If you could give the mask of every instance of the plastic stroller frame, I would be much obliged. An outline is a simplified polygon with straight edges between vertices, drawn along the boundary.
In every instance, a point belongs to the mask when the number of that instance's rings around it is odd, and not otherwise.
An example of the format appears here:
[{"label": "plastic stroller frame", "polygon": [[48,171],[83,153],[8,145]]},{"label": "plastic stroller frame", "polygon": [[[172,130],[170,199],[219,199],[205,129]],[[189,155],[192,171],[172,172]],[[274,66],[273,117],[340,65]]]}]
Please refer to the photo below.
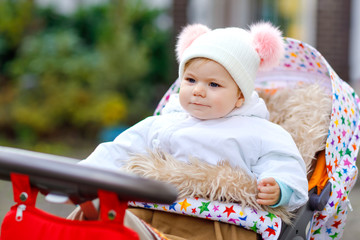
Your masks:
[{"label": "plastic stroller frame", "polygon": [[319,195],[316,192],[316,188],[311,189],[309,192],[309,199],[307,203],[296,212],[297,217],[293,220],[292,225],[283,225],[279,238],[279,240],[303,240],[307,239],[309,229],[309,225],[312,218],[314,214],[314,211],[319,211],[323,210],[331,195],[331,190],[332,186],[329,181]]}]

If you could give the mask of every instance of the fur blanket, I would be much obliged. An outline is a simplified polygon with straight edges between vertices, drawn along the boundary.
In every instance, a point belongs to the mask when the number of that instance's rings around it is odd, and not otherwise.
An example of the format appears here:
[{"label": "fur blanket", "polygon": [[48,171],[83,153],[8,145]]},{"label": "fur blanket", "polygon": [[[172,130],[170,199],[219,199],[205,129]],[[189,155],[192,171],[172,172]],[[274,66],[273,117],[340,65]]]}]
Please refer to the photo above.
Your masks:
[{"label": "fur blanket", "polygon": [[256,202],[256,197],[258,192],[256,179],[249,176],[243,169],[232,167],[227,161],[223,161],[215,165],[205,163],[195,158],[189,159],[189,163],[178,161],[169,154],[162,152],[153,152],[149,151],[148,154],[140,155],[142,154],[135,155],[125,163],[124,170],[130,173],[156,180],[167,182],[176,186],[179,192],[178,199],[188,197],[193,198],[198,197],[211,200],[215,200],[227,202],[236,202],[240,204],[244,207],[248,206],[253,208],[267,211],[277,215],[285,222],[289,224],[291,223],[292,214],[283,207],[271,208],[266,206],[260,205]]},{"label": "fur blanket", "polygon": [[[211,200],[215,200],[229,202],[236,202],[242,205],[271,212],[280,216],[284,222],[289,223],[292,216],[285,208],[281,207],[275,208],[259,205],[256,201],[256,197],[258,192],[256,179],[251,177],[242,169],[233,167],[226,161],[221,162],[216,166],[205,163],[194,158],[189,160],[189,163],[179,162],[170,155],[162,152],[148,152],[148,154],[140,155],[136,155],[129,159],[124,166],[125,171],[156,180],[168,182],[176,186],[179,192],[179,198],[190,197],[199,197]],[[312,172],[312,166],[317,152],[324,149],[330,120],[331,106],[331,97],[317,84],[310,85],[302,85],[292,89],[279,89],[275,93],[271,93],[264,91],[260,91],[259,94],[266,102],[271,116],[270,120],[284,127],[293,137],[303,157],[307,167],[308,172]]]},{"label": "fur blanket", "polygon": [[308,174],[308,178],[310,178],[313,171],[317,153],[325,149],[325,145],[329,127],[331,115],[332,101],[331,97],[320,84],[303,84],[290,89],[286,88],[277,90],[274,94],[267,91],[259,91],[259,96],[263,98],[267,106],[270,113],[270,121],[280,125],[291,134],[304,160]]}]

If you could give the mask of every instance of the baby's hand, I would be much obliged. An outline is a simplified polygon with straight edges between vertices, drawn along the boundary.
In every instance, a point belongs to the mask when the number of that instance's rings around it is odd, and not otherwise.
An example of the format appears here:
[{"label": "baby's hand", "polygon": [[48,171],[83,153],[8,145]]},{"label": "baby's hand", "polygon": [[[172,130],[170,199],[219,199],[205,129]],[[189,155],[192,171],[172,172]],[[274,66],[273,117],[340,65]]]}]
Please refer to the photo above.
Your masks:
[{"label": "baby's hand", "polygon": [[258,189],[259,191],[258,196],[257,203],[264,205],[275,205],[279,200],[281,191],[279,186],[275,179],[270,177],[271,178],[266,178],[259,181],[258,185]]}]

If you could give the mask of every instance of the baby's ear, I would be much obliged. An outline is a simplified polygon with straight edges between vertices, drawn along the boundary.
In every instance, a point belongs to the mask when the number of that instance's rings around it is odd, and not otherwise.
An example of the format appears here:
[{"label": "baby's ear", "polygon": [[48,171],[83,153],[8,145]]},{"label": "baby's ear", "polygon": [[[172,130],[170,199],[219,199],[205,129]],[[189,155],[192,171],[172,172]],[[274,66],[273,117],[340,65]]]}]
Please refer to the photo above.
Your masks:
[{"label": "baby's ear", "polygon": [[186,49],[191,45],[194,40],[203,34],[207,33],[207,32],[211,31],[207,26],[200,24],[191,24],[193,25],[189,25],[185,26],[178,36],[178,40],[176,46],[176,53],[178,62],[180,62],[183,54]]},{"label": "baby's ear", "polygon": [[241,94],[237,101],[236,100],[235,106],[236,108],[240,108],[244,103],[245,99],[243,95]]}]

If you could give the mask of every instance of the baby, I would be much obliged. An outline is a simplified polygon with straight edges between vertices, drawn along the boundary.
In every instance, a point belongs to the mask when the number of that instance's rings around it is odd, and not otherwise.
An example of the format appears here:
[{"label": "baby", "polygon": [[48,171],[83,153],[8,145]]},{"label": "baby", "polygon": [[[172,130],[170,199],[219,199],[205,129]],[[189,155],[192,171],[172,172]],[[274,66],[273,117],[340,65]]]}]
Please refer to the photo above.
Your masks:
[{"label": "baby", "polygon": [[126,160],[135,154],[147,154],[149,150],[168,153],[178,161],[189,162],[189,158],[196,158],[209,164],[215,165],[221,161],[227,160],[231,166],[243,169],[250,176],[257,179],[258,187],[257,204],[273,207],[283,206],[291,211],[303,205],[308,199],[305,164],[291,136],[281,127],[268,121],[268,112],[264,102],[254,90],[254,82],[258,69],[266,69],[277,65],[283,55],[284,50],[280,31],[268,23],[260,23],[251,27],[249,31],[238,28],[226,28],[212,30],[201,24],[190,25],[181,32],[176,49],[179,62],[179,76],[181,83],[179,94],[172,96],[162,115],[149,117],[126,130],[112,142],[100,144],[92,154],[80,163],[114,169],[120,169]]}]

